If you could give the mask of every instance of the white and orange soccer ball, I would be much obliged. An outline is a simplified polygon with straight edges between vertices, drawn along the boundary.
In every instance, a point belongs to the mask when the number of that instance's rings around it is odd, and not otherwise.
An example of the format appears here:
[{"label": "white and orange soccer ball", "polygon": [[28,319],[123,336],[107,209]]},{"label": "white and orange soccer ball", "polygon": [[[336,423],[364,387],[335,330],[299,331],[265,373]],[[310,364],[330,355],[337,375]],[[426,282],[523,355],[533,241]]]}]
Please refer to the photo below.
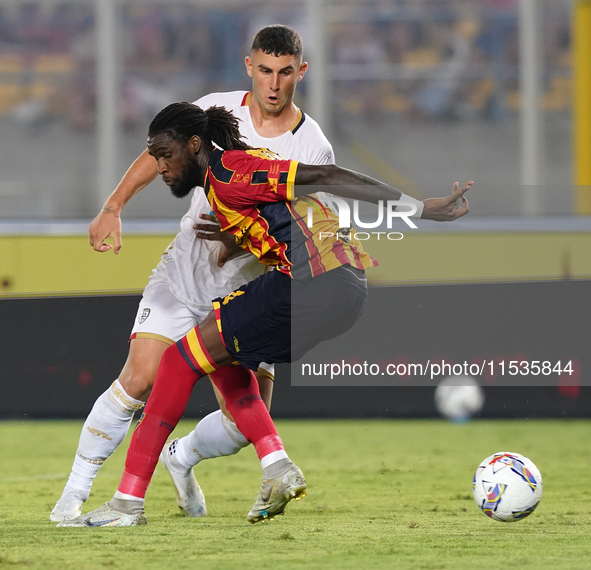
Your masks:
[{"label": "white and orange soccer ball", "polygon": [[476,470],[473,481],[473,495],[478,506],[486,515],[495,520],[506,522],[513,522],[529,516],[536,508],[541,498],[543,486],[541,474],[533,462],[522,455],[510,452],[498,452],[483,460]]}]

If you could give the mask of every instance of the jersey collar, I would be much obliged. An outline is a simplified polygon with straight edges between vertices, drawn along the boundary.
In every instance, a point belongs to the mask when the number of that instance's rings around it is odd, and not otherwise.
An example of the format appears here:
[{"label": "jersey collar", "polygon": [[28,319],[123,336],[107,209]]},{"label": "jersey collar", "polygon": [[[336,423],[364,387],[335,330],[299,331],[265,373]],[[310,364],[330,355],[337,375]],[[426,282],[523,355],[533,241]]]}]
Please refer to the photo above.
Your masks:
[{"label": "jersey collar", "polygon": [[[295,121],[293,125],[289,130],[290,130],[292,134],[295,134],[300,127],[301,127],[305,120],[306,116],[301,109],[298,109],[298,113]],[[241,106],[250,106],[252,99],[253,91],[246,93],[242,99]]]}]

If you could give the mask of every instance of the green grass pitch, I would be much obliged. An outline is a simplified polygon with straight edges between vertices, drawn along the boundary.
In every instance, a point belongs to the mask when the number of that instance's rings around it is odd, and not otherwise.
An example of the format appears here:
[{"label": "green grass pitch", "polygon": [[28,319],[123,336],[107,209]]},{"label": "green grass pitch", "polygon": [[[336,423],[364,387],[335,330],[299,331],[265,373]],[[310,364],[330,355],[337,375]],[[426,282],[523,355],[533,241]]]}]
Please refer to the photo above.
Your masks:
[{"label": "green grass pitch", "polygon": [[[280,421],[276,423],[292,459],[303,469],[309,483],[307,498],[289,504],[285,515],[265,524],[251,525],[244,519],[258,491],[261,470],[252,447],[235,456],[202,462],[195,471],[207,498],[209,515],[201,519],[186,518],[178,512],[168,475],[161,467],[157,470],[146,500],[148,527],[117,529],[58,529],[47,518],[67,478],[82,421],[0,422],[0,568],[76,569],[217,569],[412,568],[422,569],[531,568],[574,569],[591,568],[591,421],[476,421],[460,426],[441,421],[351,420],[343,421]],[[544,478],[544,494],[538,510],[527,519],[511,524],[491,521],[477,509],[471,494],[471,478],[478,463],[487,456],[501,450],[523,453],[536,463]],[[99,473],[86,509],[95,508],[111,497],[119,480],[128,443],[124,444]],[[192,429],[193,422],[183,421],[174,433],[183,435]]]}]

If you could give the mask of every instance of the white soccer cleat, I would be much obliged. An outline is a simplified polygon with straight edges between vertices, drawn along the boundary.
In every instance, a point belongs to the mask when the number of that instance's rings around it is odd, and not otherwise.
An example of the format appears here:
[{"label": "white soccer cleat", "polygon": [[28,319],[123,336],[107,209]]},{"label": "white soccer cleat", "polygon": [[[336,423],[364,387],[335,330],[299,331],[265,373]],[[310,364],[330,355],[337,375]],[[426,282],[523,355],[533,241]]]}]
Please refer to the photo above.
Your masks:
[{"label": "white soccer cleat", "polygon": [[100,507],[76,518],[60,522],[56,527],[127,527],[143,525],[147,525],[147,518],[144,513],[128,514],[118,511],[112,507],[111,503],[107,502]]},{"label": "white soccer cleat", "polygon": [[288,467],[284,473],[277,477],[268,479],[263,479],[259,493],[254,505],[247,516],[247,520],[252,523],[259,522],[265,520],[271,520],[276,516],[284,513],[285,508],[288,502],[292,500],[299,500],[306,496],[306,491],[307,485],[303,474],[299,468],[293,464]]},{"label": "white soccer cleat", "polygon": [[72,493],[67,493],[60,498],[51,512],[49,516],[50,521],[57,522],[74,519],[80,516],[82,512],[82,507],[85,501]]},{"label": "white soccer cleat", "polygon": [[179,440],[175,439],[166,443],[160,455],[160,460],[170,476],[175,489],[177,504],[183,513],[191,517],[202,517],[207,515],[205,499],[204,495],[195,477],[192,469],[188,469],[185,473],[180,471],[172,464],[172,457],[174,456]]}]

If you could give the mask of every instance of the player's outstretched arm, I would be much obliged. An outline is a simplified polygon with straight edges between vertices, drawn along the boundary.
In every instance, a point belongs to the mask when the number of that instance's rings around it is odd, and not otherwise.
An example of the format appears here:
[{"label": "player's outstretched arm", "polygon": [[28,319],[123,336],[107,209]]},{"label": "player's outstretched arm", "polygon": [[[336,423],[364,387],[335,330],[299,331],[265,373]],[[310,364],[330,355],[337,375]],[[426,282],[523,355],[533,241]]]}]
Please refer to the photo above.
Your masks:
[{"label": "player's outstretched arm", "polygon": [[309,165],[298,163],[295,179],[295,196],[297,197],[322,190],[313,188],[309,186],[331,186],[330,192],[341,197],[376,203],[380,201],[397,200],[403,196],[402,192],[380,181],[357,172],[334,165]]},{"label": "player's outstretched arm", "polygon": [[[157,164],[154,158],[145,150],[131,165],[113,192],[106,201],[101,210],[91,223],[89,227],[89,242],[95,251],[104,252],[113,249],[115,254],[118,254],[122,246],[121,236],[122,232],[121,219],[121,211],[131,198],[156,178],[157,174]],[[108,237],[113,237],[113,245],[105,242]]]},{"label": "player's outstretched arm", "polygon": [[[406,199],[417,203],[418,201],[406,196],[400,191],[384,183],[363,174],[334,165],[307,165],[299,163],[296,171],[294,195],[298,197],[316,191],[309,186],[331,186],[331,193],[346,198],[376,203],[382,201]],[[421,218],[439,221],[452,221],[468,213],[468,203],[463,194],[474,184],[471,180],[460,188],[458,183],[454,183],[452,195],[442,198],[424,199]]]}]

